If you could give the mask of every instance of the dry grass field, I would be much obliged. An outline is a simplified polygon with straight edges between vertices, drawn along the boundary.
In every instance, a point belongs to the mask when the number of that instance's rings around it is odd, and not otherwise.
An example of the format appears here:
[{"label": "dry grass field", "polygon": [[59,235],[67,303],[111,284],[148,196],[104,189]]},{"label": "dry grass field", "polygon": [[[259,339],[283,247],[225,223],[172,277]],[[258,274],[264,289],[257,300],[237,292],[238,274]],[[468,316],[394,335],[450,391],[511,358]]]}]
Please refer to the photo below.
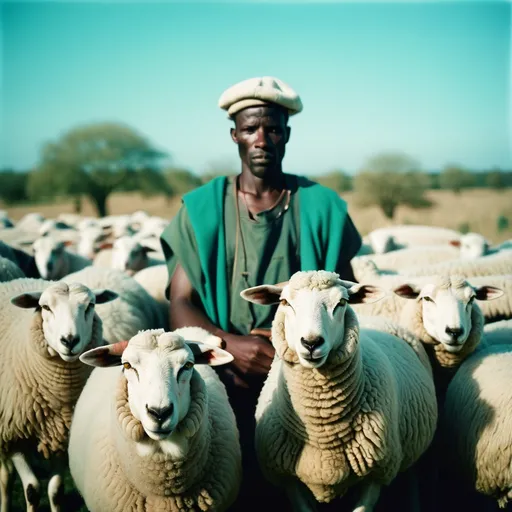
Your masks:
[{"label": "dry grass field", "polygon": [[[342,195],[349,205],[349,211],[360,232],[364,235],[373,229],[391,224],[425,224],[451,228],[456,230],[463,229],[480,233],[497,243],[512,237],[512,188],[500,192],[488,189],[469,189],[457,195],[452,192],[443,190],[432,190],[427,195],[435,204],[429,209],[416,210],[406,207],[399,207],[395,218],[392,223],[386,219],[378,207],[361,208],[357,203],[357,197],[353,192]],[[181,203],[180,198],[174,198],[168,203],[163,195],[147,198],[138,194],[125,193],[112,195],[108,203],[110,214],[126,214],[142,209],[153,215],[158,215],[169,219],[175,214]],[[48,217],[55,217],[60,213],[73,211],[72,202],[64,202],[60,204],[8,207],[4,206],[12,220],[18,220],[28,212],[37,211]],[[497,220],[501,215],[510,220],[510,227],[498,233]],[[92,205],[84,200],[83,215],[95,215]]]}]

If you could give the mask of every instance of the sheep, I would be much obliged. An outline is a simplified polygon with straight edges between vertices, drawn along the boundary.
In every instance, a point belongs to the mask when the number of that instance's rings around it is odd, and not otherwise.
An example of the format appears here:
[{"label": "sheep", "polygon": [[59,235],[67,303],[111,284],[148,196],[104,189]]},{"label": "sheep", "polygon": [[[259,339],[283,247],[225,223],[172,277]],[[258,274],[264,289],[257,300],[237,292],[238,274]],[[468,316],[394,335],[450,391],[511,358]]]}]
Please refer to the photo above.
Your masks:
[{"label": "sheep", "polygon": [[448,261],[431,265],[420,265],[407,268],[407,275],[412,276],[438,275],[448,273],[455,273],[464,274],[467,278],[481,276],[512,274],[512,252],[505,250],[496,254],[470,260],[460,260]]},{"label": "sheep", "polygon": [[[0,373],[0,445],[2,510],[7,510],[9,502],[9,487],[13,464],[21,478],[28,510],[34,511],[39,498],[39,484],[30,466],[29,460],[34,457],[51,461],[53,467],[56,458],[65,454],[73,407],[90,372],[78,359],[85,349],[99,346],[103,343],[101,320],[94,310],[95,306],[115,299],[117,295],[109,290],[92,290],[79,283],[52,282],[24,278],[0,284],[0,362],[2,366]],[[57,471],[49,480],[48,491],[52,512],[60,510],[58,500],[63,476]]]},{"label": "sheep", "polygon": [[85,364],[114,367],[94,369],[77,404],[70,433],[69,454],[70,470],[77,487],[91,512],[158,511],[225,510],[236,500],[241,478],[241,454],[236,421],[223,385],[210,366],[229,363],[234,358],[222,349],[203,343],[187,341],[176,331],[168,333],[162,329],[141,331],[130,340],[87,352],[80,357]]},{"label": "sheep", "polygon": [[37,233],[41,236],[45,236],[55,231],[74,231],[72,227],[64,222],[59,220],[51,219],[46,219],[41,225]]},{"label": "sheep", "polygon": [[70,243],[56,240],[52,237],[45,236],[37,239],[33,244],[35,262],[41,277],[50,280],[57,280],[71,273],[75,272],[88,266],[92,265],[92,261],[79,255],[66,250],[66,246],[70,246]]},{"label": "sheep", "polygon": [[375,229],[367,236],[371,239],[376,237],[384,239],[391,238],[394,244],[400,248],[410,247],[416,245],[429,245],[448,244],[453,240],[457,240],[461,235],[455,230],[433,226],[419,225],[396,225]]},{"label": "sheep", "polygon": [[115,302],[98,306],[97,312],[103,322],[103,331],[105,340],[109,343],[113,343],[131,338],[140,330],[164,327],[163,320],[160,315],[160,310],[158,305],[152,297],[132,278],[121,271],[92,267],[87,267],[62,279],[66,282],[80,282],[92,288],[107,288],[114,291],[119,295],[119,299]]},{"label": "sheep", "polygon": [[5,210],[0,210],[0,228],[10,228],[14,227],[14,225],[10,218]]},{"label": "sheep", "polygon": [[1,241],[0,242],[0,256],[1,256],[10,260],[18,266],[26,277],[35,278],[39,278],[40,276],[34,257],[22,250],[11,246]]},{"label": "sheep", "polygon": [[428,447],[434,435],[437,419],[437,406],[434,386],[427,368],[407,343],[389,334],[372,330],[360,330],[356,315],[346,303],[368,302],[380,297],[379,290],[371,286],[342,281],[337,274],[324,271],[296,272],[285,286],[261,285],[241,291],[242,297],[257,304],[279,304],[272,326],[272,342],[277,352],[259,399],[256,411],[256,450],[264,473],[269,480],[285,488],[295,510],[313,510],[314,501],[328,502],[360,483],[361,496],[353,512],[372,511],[379,497],[381,486],[389,484],[399,472],[411,466]]},{"label": "sheep", "polygon": [[[436,279],[435,275],[412,276],[399,274],[393,271],[380,271],[372,260],[366,260],[363,265],[358,266],[360,271],[364,267],[363,277],[355,275],[360,282],[370,282],[384,289],[389,293],[386,299],[370,304],[355,304],[353,308],[357,314],[368,316],[383,316],[395,322],[399,322],[402,310],[405,304],[404,299],[392,293],[393,289],[405,283],[413,283],[417,285],[424,285]],[[502,289],[505,293],[496,300],[481,303],[480,306],[486,322],[493,322],[504,319],[512,318],[512,275],[492,275],[488,276],[469,277],[467,280],[474,286],[480,286],[486,284]]]},{"label": "sheep", "polygon": [[399,323],[420,339],[426,348],[432,363],[438,399],[442,400],[448,384],[459,366],[476,348],[482,338],[484,319],[483,315],[475,300],[486,301],[495,299],[503,295],[503,291],[495,287],[486,285],[475,287],[461,276],[455,275],[441,276],[422,286],[412,283],[406,283],[395,289],[394,293],[408,300],[402,310]]},{"label": "sheep", "polygon": [[[489,255],[496,254],[503,250],[512,250],[512,240],[508,240],[496,246],[492,247],[489,241],[479,233],[468,233],[461,236],[459,240],[453,240],[449,243],[453,246],[460,248],[460,259],[474,259]],[[510,253],[510,257],[512,257],[512,253]]]},{"label": "sheep", "polygon": [[161,312],[162,321],[164,326],[169,326],[169,317],[170,303],[165,294],[166,290],[166,285],[168,277],[167,265],[163,264],[145,268],[136,273],[133,277],[155,300],[158,304]]},{"label": "sheep", "polygon": [[440,433],[444,441],[443,452],[450,480],[450,491],[454,490],[453,483],[459,479],[465,486],[470,485],[480,493],[493,497],[501,508],[505,508],[512,498],[512,417],[510,405],[512,401],[512,344],[488,347],[477,351],[462,364],[448,387],[440,427]]},{"label": "sheep", "polygon": [[10,281],[16,279],[25,277],[21,269],[13,262],[9,259],[0,256],[0,283]]},{"label": "sheep", "polygon": [[110,234],[98,226],[87,226],[79,232],[79,238],[76,249],[76,253],[83,257],[93,260],[99,248],[99,244],[104,241]]},{"label": "sheep", "polygon": [[37,233],[39,230],[45,219],[43,215],[37,212],[31,212],[22,217],[16,224],[16,228],[19,230],[25,231],[33,233]]},{"label": "sheep", "polygon": [[[364,261],[371,260],[382,270],[393,270],[407,273],[407,268],[412,266],[423,265],[429,265],[441,262],[459,259],[459,250],[449,245],[442,246],[423,246],[403,249],[380,255],[360,256],[353,258],[351,262],[355,277],[359,280],[364,278],[364,272],[368,269]],[[358,271],[361,266],[362,272]]]},{"label": "sheep", "polygon": [[103,256],[101,251],[96,257],[94,261],[94,266],[103,267],[107,266],[116,269],[124,271],[131,275],[140,270],[147,267],[164,263],[163,259],[155,259],[148,257],[148,252],[152,252],[153,248],[147,247],[141,244],[136,238],[129,236],[123,236],[115,240],[113,244],[103,244],[102,248],[108,249],[112,247],[110,262],[107,257]]}]

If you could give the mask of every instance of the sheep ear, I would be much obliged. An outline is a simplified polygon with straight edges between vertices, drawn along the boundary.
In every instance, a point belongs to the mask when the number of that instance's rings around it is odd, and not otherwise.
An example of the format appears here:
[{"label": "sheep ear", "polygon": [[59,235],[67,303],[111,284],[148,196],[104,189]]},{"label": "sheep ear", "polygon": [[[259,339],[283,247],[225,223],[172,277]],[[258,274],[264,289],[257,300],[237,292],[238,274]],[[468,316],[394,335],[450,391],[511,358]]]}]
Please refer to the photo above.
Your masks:
[{"label": "sheep ear", "polygon": [[240,296],[244,299],[250,302],[261,305],[269,305],[279,303],[281,294],[284,286],[278,285],[262,285],[253,287],[241,291]]},{"label": "sheep ear", "polygon": [[75,243],[71,240],[66,240],[62,242],[65,247],[68,247],[73,245]]},{"label": "sheep ear", "polygon": [[97,367],[108,367],[121,365],[121,359],[124,351],[128,344],[128,341],[121,341],[114,344],[98,347],[85,352],[78,358],[85,364]]},{"label": "sheep ear", "polygon": [[460,247],[461,245],[461,244],[460,240],[451,240],[450,239],[449,244],[455,247]]},{"label": "sheep ear", "polygon": [[21,308],[26,309],[30,309],[39,307],[39,300],[43,292],[33,292],[31,293],[24,293],[11,298],[10,302],[14,305]]},{"label": "sheep ear", "polygon": [[397,295],[403,298],[408,299],[416,299],[420,295],[420,291],[415,285],[406,283],[394,289],[393,292]]},{"label": "sheep ear", "polygon": [[113,243],[111,242],[105,242],[99,245],[99,250],[108,249],[114,248],[113,247]]},{"label": "sheep ear", "polygon": [[192,350],[196,364],[205,364],[211,366],[217,366],[226,364],[232,362],[234,359],[233,355],[224,350],[207,344],[188,341],[186,341],[187,346]]},{"label": "sheep ear", "polygon": [[95,289],[90,291],[95,295],[96,303],[97,304],[101,304],[109,302],[119,297],[119,296],[116,292],[106,289]]},{"label": "sheep ear", "polygon": [[382,299],[385,295],[385,291],[379,287],[371,285],[361,284],[354,284],[348,289],[349,299],[349,303],[352,304],[373,303],[378,301]]},{"label": "sheep ear", "polygon": [[476,298],[477,300],[484,301],[496,299],[504,295],[504,291],[498,288],[491,286],[483,286],[475,288]]},{"label": "sheep ear", "polygon": [[141,246],[143,252],[147,254],[148,253],[154,252],[158,252],[158,250],[154,248],[147,246]]}]

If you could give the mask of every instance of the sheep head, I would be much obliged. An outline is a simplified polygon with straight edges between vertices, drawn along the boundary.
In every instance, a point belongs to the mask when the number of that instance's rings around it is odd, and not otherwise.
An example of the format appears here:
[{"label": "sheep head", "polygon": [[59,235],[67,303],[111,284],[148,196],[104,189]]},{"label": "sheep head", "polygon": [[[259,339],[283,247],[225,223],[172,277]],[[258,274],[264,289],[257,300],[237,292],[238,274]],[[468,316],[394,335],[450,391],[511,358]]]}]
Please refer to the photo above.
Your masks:
[{"label": "sheep head", "polygon": [[[278,311],[283,313],[284,317],[285,338],[289,348],[297,354],[300,364],[307,368],[319,368],[324,364],[332,351],[336,351],[344,341],[345,323],[345,314],[348,303],[369,303],[377,301],[384,296],[384,292],[373,286],[344,281],[339,278],[338,274],[324,271],[296,272],[286,286],[263,285],[247,289],[241,292],[242,298],[257,304],[279,304]],[[351,351],[351,347],[346,348]]]},{"label": "sheep head", "polygon": [[67,246],[72,245],[72,241],[60,241],[49,236],[39,238],[33,242],[33,246],[35,263],[42,278],[49,280],[56,280],[62,277],[68,273],[65,249]]},{"label": "sheep head", "polygon": [[403,298],[421,301],[422,312],[421,316],[424,327],[429,336],[441,343],[448,353],[457,353],[461,351],[470,334],[472,327],[472,312],[474,300],[489,300],[497,298],[503,295],[503,291],[492,286],[485,286],[475,287],[470,284],[461,276],[446,276],[438,278],[435,282],[420,286],[410,283],[402,285],[394,290],[394,293]]},{"label": "sheep head", "polygon": [[50,285],[45,290],[20,294],[11,299],[11,303],[18,307],[27,309],[32,308],[39,310],[42,318],[42,327],[44,338],[48,345],[48,351],[51,356],[59,355],[66,362],[76,361],[85,348],[91,343],[93,335],[94,310],[95,304],[105,303],[115,299],[118,295],[114,292],[109,290],[92,290],[81,284],[77,283],[67,284],[63,282],[58,282]]},{"label": "sheep head", "polygon": [[129,406],[132,414],[141,424],[148,437],[156,441],[168,439],[188,413],[191,401],[190,386],[195,364],[204,364],[212,366],[225,364],[233,361],[233,356],[224,350],[214,346],[187,340],[175,332],[166,332],[162,329],[141,331],[128,342],[124,341],[87,351],[79,358],[82,362],[94,366],[123,366],[123,374],[127,381],[128,397]]}]

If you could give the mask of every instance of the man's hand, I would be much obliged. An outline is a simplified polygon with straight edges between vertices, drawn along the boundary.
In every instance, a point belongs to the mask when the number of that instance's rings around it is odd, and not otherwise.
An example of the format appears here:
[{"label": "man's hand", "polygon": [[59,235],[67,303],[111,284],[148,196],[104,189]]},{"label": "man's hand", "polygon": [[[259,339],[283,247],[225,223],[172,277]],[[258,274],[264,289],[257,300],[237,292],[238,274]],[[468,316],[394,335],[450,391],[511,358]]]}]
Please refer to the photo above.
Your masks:
[{"label": "man's hand", "polygon": [[226,350],[234,356],[233,366],[239,372],[241,377],[258,376],[266,376],[270,368],[274,356],[275,350],[266,337],[255,335],[242,336],[238,335],[229,335],[224,337],[227,344]]}]

